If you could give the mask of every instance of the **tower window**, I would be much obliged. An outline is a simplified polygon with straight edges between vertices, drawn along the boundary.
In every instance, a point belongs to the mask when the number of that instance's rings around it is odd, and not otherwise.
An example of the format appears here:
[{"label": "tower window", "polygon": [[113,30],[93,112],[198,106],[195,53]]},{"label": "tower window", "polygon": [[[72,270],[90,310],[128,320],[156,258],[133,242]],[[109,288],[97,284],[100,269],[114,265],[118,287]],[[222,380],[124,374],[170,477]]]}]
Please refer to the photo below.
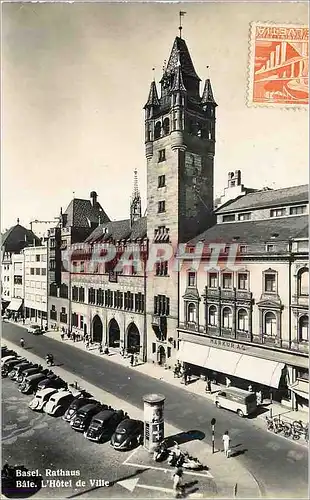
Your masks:
[{"label": "tower window", "polygon": [[165,201],[159,201],[158,204],[158,213],[162,213],[166,211],[165,206]]},{"label": "tower window", "polygon": [[165,175],[160,175],[158,178],[158,188],[165,187],[166,183],[165,185]]},{"label": "tower window", "polygon": [[159,157],[158,162],[161,162],[166,160],[165,149],[161,149],[163,150],[159,150]]},{"label": "tower window", "polygon": [[165,118],[163,122],[163,131],[164,135],[168,135],[170,131],[170,123],[169,118]]},{"label": "tower window", "polygon": [[156,139],[160,138],[161,134],[161,122],[157,122],[155,126],[154,137],[154,139]]}]

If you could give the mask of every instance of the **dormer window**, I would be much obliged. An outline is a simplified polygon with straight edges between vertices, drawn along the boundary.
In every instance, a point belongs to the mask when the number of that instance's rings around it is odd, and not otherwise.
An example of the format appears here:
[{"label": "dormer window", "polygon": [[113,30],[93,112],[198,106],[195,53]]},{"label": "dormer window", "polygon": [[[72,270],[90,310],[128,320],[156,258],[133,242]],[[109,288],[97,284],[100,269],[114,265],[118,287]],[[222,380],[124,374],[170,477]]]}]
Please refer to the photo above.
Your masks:
[{"label": "dormer window", "polygon": [[270,210],[270,217],[278,217],[285,216],[286,214],[286,209],[284,208],[277,208],[279,209],[274,209]]},{"label": "dormer window", "polygon": [[235,221],[235,214],[230,214],[226,215],[223,215],[222,222],[231,222]]}]

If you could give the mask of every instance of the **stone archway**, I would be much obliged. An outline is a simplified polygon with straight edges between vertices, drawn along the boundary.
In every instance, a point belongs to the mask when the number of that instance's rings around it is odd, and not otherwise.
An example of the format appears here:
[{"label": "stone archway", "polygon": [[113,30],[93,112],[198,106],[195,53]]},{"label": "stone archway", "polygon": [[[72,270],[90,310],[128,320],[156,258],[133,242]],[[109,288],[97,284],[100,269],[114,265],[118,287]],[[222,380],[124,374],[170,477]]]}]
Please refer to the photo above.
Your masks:
[{"label": "stone archway", "polygon": [[158,364],[162,366],[164,366],[166,363],[166,353],[165,349],[161,344],[158,348],[157,352],[157,356]]},{"label": "stone archway", "polygon": [[95,315],[92,321],[92,340],[93,342],[102,343],[103,333],[103,327],[102,322],[99,316],[97,315]]},{"label": "stone archway", "polygon": [[138,329],[135,323],[131,323],[128,327],[127,332],[127,352],[133,354],[139,354],[140,352],[140,334]]},{"label": "stone archway", "polygon": [[118,348],[120,345],[120,330],[119,326],[117,322],[114,318],[112,318],[109,324],[108,333],[108,343],[109,347],[114,347]]}]

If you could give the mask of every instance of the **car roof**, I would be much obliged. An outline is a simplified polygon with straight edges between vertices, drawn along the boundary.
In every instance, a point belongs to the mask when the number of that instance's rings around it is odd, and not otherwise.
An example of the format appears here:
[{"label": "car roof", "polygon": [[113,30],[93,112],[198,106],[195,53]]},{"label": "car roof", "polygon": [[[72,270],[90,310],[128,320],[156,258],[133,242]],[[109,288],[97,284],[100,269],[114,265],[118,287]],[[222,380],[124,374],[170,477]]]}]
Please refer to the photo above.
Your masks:
[{"label": "car roof", "polygon": [[88,411],[92,409],[93,408],[97,407],[99,403],[90,403],[86,404],[87,405],[81,407],[79,411]]},{"label": "car roof", "polygon": [[111,410],[108,409],[101,411],[93,417],[96,419],[104,421],[109,419],[112,415],[116,413],[116,411],[115,410]]},{"label": "car roof", "polygon": [[39,395],[45,395],[55,391],[57,390],[54,388],[46,388],[41,390],[36,394]]},{"label": "car roof", "polygon": [[54,397],[53,398],[57,400],[61,399],[63,397],[69,396],[71,395],[72,397],[72,393],[69,391],[64,391],[60,390],[52,396]]},{"label": "car roof", "polygon": [[41,378],[42,376],[45,377],[45,374],[41,373],[35,373],[37,374],[33,374],[26,377],[26,380],[29,381],[34,380],[38,378]]},{"label": "car roof", "polygon": [[127,418],[129,419],[125,419],[119,424],[118,428],[123,428],[127,429],[133,427],[134,425],[140,423],[138,424],[143,425],[143,422],[141,420],[131,419]]},{"label": "car roof", "polygon": [[223,392],[229,394],[229,393],[234,394],[232,393],[243,395],[245,396],[253,393],[236,387],[226,387],[228,388],[224,388],[219,392]]}]

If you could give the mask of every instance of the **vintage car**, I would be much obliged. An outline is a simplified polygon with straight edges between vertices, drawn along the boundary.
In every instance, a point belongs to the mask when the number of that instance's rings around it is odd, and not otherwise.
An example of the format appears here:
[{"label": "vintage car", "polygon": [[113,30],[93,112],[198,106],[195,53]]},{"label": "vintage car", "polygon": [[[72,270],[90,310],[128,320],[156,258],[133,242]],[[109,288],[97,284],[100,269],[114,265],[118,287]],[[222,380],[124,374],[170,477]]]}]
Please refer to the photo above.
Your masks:
[{"label": "vintage car", "polygon": [[20,384],[21,383],[25,380],[28,375],[30,375],[44,371],[42,365],[34,365],[34,366],[22,371],[22,372],[15,381]]},{"label": "vintage car", "polygon": [[13,380],[17,379],[20,374],[26,369],[34,366],[34,364],[28,361],[26,361],[13,367],[11,371],[9,372],[8,377],[12,380]]},{"label": "vintage car", "polygon": [[71,427],[75,430],[80,432],[84,432],[88,427],[90,423],[93,416],[101,411],[103,406],[98,402],[94,403],[90,403],[84,406],[78,410],[74,418],[70,422]]},{"label": "vintage car", "polygon": [[71,402],[73,401],[74,397],[71,392],[63,389],[60,389],[57,393],[53,394],[47,403],[44,408],[44,412],[50,415],[55,416],[59,416],[63,414],[67,409]]},{"label": "vintage car", "polygon": [[26,361],[26,359],[21,357],[16,357],[18,358],[11,359],[5,362],[2,367],[1,370],[2,377],[7,377],[8,374],[13,368],[14,367]]},{"label": "vintage car", "polygon": [[34,334],[34,335],[43,333],[43,332],[42,328],[38,325],[37,324],[33,324],[29,326],[27,330],[28,333]]},{"label": "vintage car", "polygon": [[143,435],[144,425],[141,420],[128,419],[122,421],[117,427],[114,433],[111,438],[110,444],[117,450],[128,450],[136,446],[141,444],[143,440]]},{"label": "vintage car", "polygon": [[14,359],[16,359],[16,355],[11,354],[7,354],[1,358],[1,367],[8,361]]},{"label": "vintage car", "polygon": [[34,393],[37,389],[39,382],[46,379],[47,375],[44,370],[43,372],[36,373],[31,375],[27,376],[24,380],[19,386],[19,391],[24,394],[30,394]]},{"label": "vintage car", "polygon": [[75,417],[78,410],[84,406],[88,405],[87,404],[97,403],[99,402],[90,398],[79,397],[74,399],[62,417],[62,419],[68,422],[69,422]]},{"label": "vintage car", "polygon": [[45,405],[53,394],[57,392],[57,389],[53,388],[46,388],[36,393],[35,397],[33,398],[29,404],[29,408],[30,408],[35,411],[42,411]]},{"label": "vintage car", "polygon": [[38,385],[38,389],[37,390],[39,391],[45,388],[54,388],[56,389],[67,388],[67,383],[60,378],[61,377],[55,376],[57,377],[49,378],[49,377],[44,380],[40,381]]},{"label": "vintage car", "polygon": [[6,347],[5,347],[1,349],[1,358],[2,358],[12,355],[16,357],[17,357],[17,353],[13,350]]},{"label": "vintage car", "polygon": [[129,416],[121,410],[106,409],[100,412],[93,417],[87,430],[84,434],[87,439],[98,442],[103,441],[111,437],[119,423]]}]

